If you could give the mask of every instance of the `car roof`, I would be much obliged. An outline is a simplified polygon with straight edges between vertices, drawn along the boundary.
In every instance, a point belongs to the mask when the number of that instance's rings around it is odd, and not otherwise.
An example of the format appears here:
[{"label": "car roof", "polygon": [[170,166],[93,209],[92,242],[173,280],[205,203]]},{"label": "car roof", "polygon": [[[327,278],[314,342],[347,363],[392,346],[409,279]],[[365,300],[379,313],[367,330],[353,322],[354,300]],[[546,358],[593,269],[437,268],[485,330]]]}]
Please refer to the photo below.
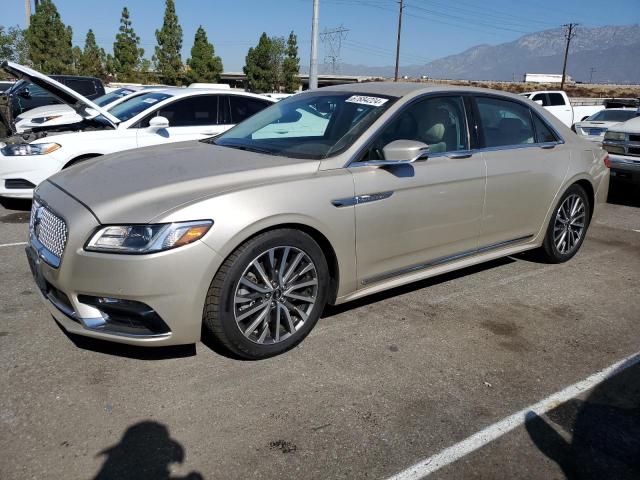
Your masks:
[{"label": "car roof", "polygon": [[[200,95],[208,95],[212,94],[227,95],[233,95],[249,97],[270,101],[275,103],[274,99],[263,95],[246,92],[242,90],[226,89],[200,88],[192,88],[186,87],[182,88],[178,87],[170,87],[166,88],[154,88],[153,91],[161,91],[162,93],[166,93],[174,97],[182,97]],[[150,91],[150,89],[144,91]]]},{"label": "car roof", "polygon": [[319,91],[341,91],[384,95],[400,97],[414,96],[425,93],[434,93],[438,92],[447,93],[461,92],[496,95],[513,98],[521,101],[525,100],[521,95],[499,90],[478,87],[464,86],[445,85],[429,83],[409,82],[365,82],[359,83],[342,84],[320,88]]}]

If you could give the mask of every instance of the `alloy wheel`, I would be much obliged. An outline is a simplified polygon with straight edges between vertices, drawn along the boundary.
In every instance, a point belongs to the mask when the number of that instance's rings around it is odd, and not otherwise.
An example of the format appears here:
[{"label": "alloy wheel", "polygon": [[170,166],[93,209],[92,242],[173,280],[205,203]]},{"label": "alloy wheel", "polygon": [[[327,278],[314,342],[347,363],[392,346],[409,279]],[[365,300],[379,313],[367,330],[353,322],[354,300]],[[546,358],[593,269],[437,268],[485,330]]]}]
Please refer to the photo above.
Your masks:
[{"label": "alloy wheel", "polygon": [[296,333],[306,322],[317,301],[318,293],[318,280],[316,267],[310,257],[300,249],[290,246],[278,246],[270,249],[260,254],[252,260],[244,271],[235,289],[234,302],[235,321],[242,334],[248,339],[257,344],[272,344],[282,342]]},{"label": "alloy wheel", "polygon": [[583,199],[578,194],[570,194],[563,202],[556,214],[554,225],[554,243],[559,253],[565,255],[571,253],[577,248],[584,233],[586,222],[585,205]]}]

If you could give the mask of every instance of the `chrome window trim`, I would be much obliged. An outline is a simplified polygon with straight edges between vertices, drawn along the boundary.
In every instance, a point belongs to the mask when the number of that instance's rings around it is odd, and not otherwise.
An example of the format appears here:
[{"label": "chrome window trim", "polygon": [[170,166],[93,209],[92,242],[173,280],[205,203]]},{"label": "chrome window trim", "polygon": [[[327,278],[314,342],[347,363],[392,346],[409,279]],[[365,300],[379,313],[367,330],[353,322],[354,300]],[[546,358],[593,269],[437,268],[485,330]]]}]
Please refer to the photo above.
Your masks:
[{"label": "chrome window trim", "polygon": [[528,235],[508,240],[494,243],[473,249],[467,250],[451,255],[442,257],[412,265],[395,270],[378,274],[361,280],[361,285],[367,285],[413,272],[422,270],[481,253],[483,253],[526,240],[533,238],[533,234]]},{"label": "chrome window trim", "polygon": [[[401,114],[416,103],[431,97],[461,97],[470,96],[475,104],[476,97],[483,97],[512,102],[520,105],[528,109],[531,115],[536,115],[545,126],[551,130],[558,140],[554,142],[536,142],[529,144],[522,144],[508,145],[493,147],[483,147],[466,150],[472,154],[475,153],[513,149],[536,147],[541,148],[551,148],[557,145],[561,145],[566,143],[565,139],[551,123],[544,116],[539,114],[526,101],[509,97],[493,94],[462,90],[454,92],[430,92],[422,94],[410,100],[386,120],[373,133],[368,141],[353,154],[343,168],[372,166],[366,162],[358,162],[357,160],[371,145],[376,137],[393,121]],[[467,137],[467,144],[471,147],[471,134],[467,107],[463,101],[463,110],[465,118]],[[448,152],[440,152],[429,155],[429,158],[436,158],[439,156],[448,156],[448,154],[462,152],[460,149]],[[537,138],[537,135],[532,117],[532,126]]]}]

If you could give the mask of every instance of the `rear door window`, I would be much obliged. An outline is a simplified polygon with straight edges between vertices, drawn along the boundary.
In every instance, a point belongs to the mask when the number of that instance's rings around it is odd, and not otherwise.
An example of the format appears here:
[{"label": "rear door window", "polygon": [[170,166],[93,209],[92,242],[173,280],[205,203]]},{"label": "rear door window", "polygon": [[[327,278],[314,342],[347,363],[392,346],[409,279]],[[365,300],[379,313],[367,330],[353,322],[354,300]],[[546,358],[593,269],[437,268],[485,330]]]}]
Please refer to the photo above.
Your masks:
[{"label": "rear door window", "polygon": [[217,123],[218,101],[218,96],[214,95],[200,95],[178,100],[162,107],[146,118],[141,122],[143,127],[148,127],[150,119],[156,116],[162,116],[168,119],[170,127],[178,127],[197,126],[214,125]]},{"label": "rear door window", "polygon": [[489,97],[477,97],[476,100],[481,122],[481,129],[486,147],[495,147],[526,144],[533,144],[536,140],[529,107],[512,101]]},{"label": "rear door window", "polygon": [[556,142],[559,140],[556,136],[546,124],[539,118],[537,114],[533,114],[535,128],[536,134],[536,139],[537,143],[543,143]]},{"label": "rear door window", "polygon": [[229,95],[230,121],[231,124],[237,124],[272,104],[269,102],[254,98],[235,95]]},{"label": "rear door window", "polygon": [[552,106],[562,106],[566,104],[563,95],[559,93],[548,93],[549,101],[549,105]]},{"label": "rear door window", "polygon": [[90,79],[69,78],[64,80],[65,85],[84,96],[89,98],[95,96],[97,92],[94,81]]}]

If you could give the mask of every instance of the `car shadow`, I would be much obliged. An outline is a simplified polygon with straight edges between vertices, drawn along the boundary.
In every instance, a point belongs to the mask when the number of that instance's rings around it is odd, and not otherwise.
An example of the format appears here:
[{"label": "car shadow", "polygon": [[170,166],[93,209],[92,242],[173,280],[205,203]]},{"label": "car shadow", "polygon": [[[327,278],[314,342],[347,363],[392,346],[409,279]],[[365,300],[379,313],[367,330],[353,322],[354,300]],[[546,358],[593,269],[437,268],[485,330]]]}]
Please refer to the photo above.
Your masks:
[{"label": "car shadow", "polygon": [[538,449],[561,468],[567,480],[598,480],[607,478],[619,480],[636,480],[640,478],[640,362],[619,371],[595,388],[585,400],[573,399],[558,406],[546,414],[548,420],[531,412],[527,416],[525,427],[531,439]]},{"label": "car shadow", "polygon": [[16,199],[10,198],[0,197],[0,205],[8,210],[25,211],[30,211],[31,207],[31,203],[32,203],[30,199]]},{"label": "car shadow", "polygon": [[614,180],[610,181],[609,193],[607,202],[613,204],[632,207],[640,207],[640,186]]},{"label": "car shadow", "polygon": [[69,332],[65,329],[56,321],[56,325],[77,348],[103,354],[139,360],[148,360],[148,361],[190,357],[196,355],[196,348],[195,344],[171,346],[150,347],[130,345],[111,342],[79,335]]},{"label": "car shadow", "polygon": [[128,427],[118,443],[99,452],[97,456],[106,456],[104,462],[94,480],[114,480],[119,479],[135,480],[139,479],[170,480],[203,480],[203,476],[199,472],[193,471],[184,476],[173,476],[170,471],[173,464],[182,464],[185,459],[185,448],[176,440],[171,438],[168,428],[163,424],[153,421],[143,421]]},{"label": "car shadow", "polygon": [[324,310],[320,318],[326,318],[357,308],[386,300],[390,298],[433,286],[463,277],[513,263],[517,261],[510,257],[505,257],[486,262],[432,277],[427,279],[390,289],[339,305],[327,305]]}]

